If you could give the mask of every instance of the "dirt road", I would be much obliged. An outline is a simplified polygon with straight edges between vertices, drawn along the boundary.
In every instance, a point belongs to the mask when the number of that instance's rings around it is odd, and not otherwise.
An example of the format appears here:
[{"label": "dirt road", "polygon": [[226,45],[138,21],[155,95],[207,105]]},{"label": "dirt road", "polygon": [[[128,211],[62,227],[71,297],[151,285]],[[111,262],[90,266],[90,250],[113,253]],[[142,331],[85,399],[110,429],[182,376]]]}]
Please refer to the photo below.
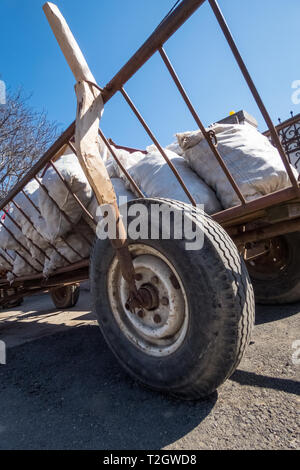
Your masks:
[{"label": "dirt road", "polygon": [[177,401],[145,389],[131,380],[121,368],[106,345],[89,309],[89,292],[82,292],[79,302],[71,312],[56,312],[48,296],[39,296],[26,299],[19,312],[12,310],[0,311],[0,340],[5,341],[7,345],[6,365],[0,365],[0,449],[185,449],[299,449],[299,422],[296,414],[299,409],[299,365],[294,364],[292,344],[296,340],[300,340],[300,304],[281,307],[258,307],[255,328],[251,343],[242,362],[233,376],[210,398],[201,402],[191,403]]}]

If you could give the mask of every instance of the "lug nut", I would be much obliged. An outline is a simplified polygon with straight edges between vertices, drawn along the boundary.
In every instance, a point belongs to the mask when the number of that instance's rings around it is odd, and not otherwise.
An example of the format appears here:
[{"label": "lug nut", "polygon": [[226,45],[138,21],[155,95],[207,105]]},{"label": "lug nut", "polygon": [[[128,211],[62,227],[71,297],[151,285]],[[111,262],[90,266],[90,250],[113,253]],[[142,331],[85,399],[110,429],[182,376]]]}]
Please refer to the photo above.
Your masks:
[{"label": "lug nut", "polygon": [[142,309],[137,312],[137,313],[140,318],[143,318],[145,315],[144,311]]},{"label": "lug nut", "polygon": [[141,273],[136,273],[135,276],[135,280],[139,281],[142,280],[143,277]]},{"label": "lug nut", "polygon": [[161,316],[159,314],[155,314],[153,318],[154,322],[157,323],[161,323]]},{"label": "lug nut", "polygon": [[151,280],[153,280],[151,281],[156,284],[160,281],[159,280],[157,276],[153,276]]},{"label": "lug nut", "polygon": [[163,297],[161,300],[161,304],[165,306],[169,305],[169,301],[167,297]]}]

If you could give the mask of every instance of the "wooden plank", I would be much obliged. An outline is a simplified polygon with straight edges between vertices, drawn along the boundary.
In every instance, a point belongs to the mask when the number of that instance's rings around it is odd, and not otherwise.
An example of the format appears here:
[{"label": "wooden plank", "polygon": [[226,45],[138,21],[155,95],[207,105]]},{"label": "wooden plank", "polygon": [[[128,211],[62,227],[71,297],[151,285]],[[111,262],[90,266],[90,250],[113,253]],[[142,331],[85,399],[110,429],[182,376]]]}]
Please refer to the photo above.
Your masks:
[{"label": "wooden plank", "polygon": [[98,139],[99,117],[103,109],[103,101],[100,93],[95,99],[90,87],[85,81],[79,81],[75,87],[78,102],[77,111],[75,133],[75,146],[78,158],[89,182],[94,192],[99,204],[113,204],[117,201],[114,189],[104,163],[99,152]]},{"label": "wooden plank", "polygon": [[75,129],[75,146],[78,158],[88,180],[93,190],[99,204],[115,204],[116,200],[116,195],[105,166],[101,157],[98,144],[98,131],[100,119],[104,106],[102,97],[100,91],[96,88],[91,86],[86,82],[91,82],[95,83],[95,79],[66,21],[59,10],[57,6],[52,3],[48,2],[42,7],[44,11],[52,30],[77,82],[75,89],[77,97],[77,113]]},{"label": "wooden plank", "polygon": [[98,142],[98,131],[100,118],[103,112],[104,105],[100,90],[86,82],[96,82],[71,31],[59,10],[54,4],[47,2],[43,8],[53,32],[70,67],[77,82],[75,89],[77,97],[77,112],[75,130],[75,147],[79,161],[94,192],[99,204],[108,204],[113,207],[116,227],[116,238],[110,240],[116,250],[119,260],[123,277],[128,282],[131,293],[136,293],[133,263],[127,245],[127,234],[120,216],[114,189],[100,154]]},{"label": "wooden plank", "polygon": [[44,3],[43,9],[51,28],[64,55],[70,67],[77,82],[81,80],[88,80],[95,83],[95,78],[91,72],[87,63],[66,21],[56,5],[50,2]]}]

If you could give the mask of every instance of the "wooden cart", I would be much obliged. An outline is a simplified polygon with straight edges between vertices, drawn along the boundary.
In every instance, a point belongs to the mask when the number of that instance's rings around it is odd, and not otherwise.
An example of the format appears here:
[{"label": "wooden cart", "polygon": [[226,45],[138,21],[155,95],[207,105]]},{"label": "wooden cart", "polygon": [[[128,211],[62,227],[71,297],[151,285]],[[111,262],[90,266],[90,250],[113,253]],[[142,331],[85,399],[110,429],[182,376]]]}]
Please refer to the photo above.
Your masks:
[{"label": "wooden cart", "polygon": [[[1,295],[0,304],[5,305],[22,297],[39,292],[51,291],[57,306],[73,305],[79,296],[76,284],[90,277],[93,305],[101,330],[111,349],[128,372],[138,380],[154,389],[168,392],[183,398],[197,398],[210,394],[233,373],[240,361],[250,338],[254,317],[253,285],[257,301],[268,303],[282,303],[300,300],[300,277],[298,244],[300,236],[300,189],[274,126],[241,56],[219,7],[215,0],[208,1],[267,125],[272,142],[277,148],[290,179],[290,187],[249,202],[244,197],[227,167],[216,145],[216,136],[204,127],[163,48],[164,44],[206,0],[183,0],[164,19],[149,38],[103,89],[97,85],[71,33],[57,8],[51,4],[45,4],[44,9],[50,24],[76,79],[78,104],[77,118],[0,204],[1,211],[13,203],[17,194],[34,178],[46,193],[39,175],[50,164],[95,227],[97,222],[73,192],[56,167],[55,161],[64,146],[69,145],[76,154],[95,193],[99,204],[105,203],[114,207],[117,236],[112,240],[95,239],[90,259],[83,259],[59,269],[46,280],[40,271],[31,276],[15,278],[10,284],[5,278],[0,280]],[[197,208],[191,193],[124,88],[125,83],[157,52],[189,110],[238,197],[241,204],[209,217]],[[119,161],[113,146],[98,126],[102,108],[117,92],[121,94],[171,169],[190,201],[190,205],[170,200],[144,198],[142,192]],[[132,240],[124,229],[112,186],[104,166],[96,162],[96,150],[86,150],[89,144],[87,134],[95,132],[95,122],[100,137],[140,197],[137,201],[146,208],[147,215],[144,224],[151,224],[150,207],[156,205],[170,209],[190,219],[203,232],[204,247],[197,251],[187,251],[184,246],[185,240],[163,239],[159,221],[157,226],[158,239]],[[135,201],[128,203],[127,211]]]}]

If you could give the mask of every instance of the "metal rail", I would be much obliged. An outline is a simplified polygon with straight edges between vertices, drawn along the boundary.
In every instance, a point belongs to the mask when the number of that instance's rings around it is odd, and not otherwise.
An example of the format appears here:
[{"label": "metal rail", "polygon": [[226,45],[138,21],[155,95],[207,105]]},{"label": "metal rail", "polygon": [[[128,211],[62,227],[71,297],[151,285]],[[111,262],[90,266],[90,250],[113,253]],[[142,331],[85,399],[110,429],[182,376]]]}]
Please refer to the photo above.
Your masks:
[{"label": "metal rail", "polygon": [[206,130],[194,108],[173,67],[162,46],[159,50],[160,55],[179,91],[189,110],[207,142],[211,150],[215,156],[229,181],[235,192],[243,205],[246,202],[238,186],[230,172],[227,167],[216,146],[213,142],[210,133],[206,131]]},{"label": "metal rail", "polygon": [[[78,229],[76,224],[72,222],[69,216],[60,208],[55,200],[52,196],[50,196],[49,192],[45,185],[40,181],[38,177],[34,176],[35,179],[46,194],[56,208],[66,220],[70,225],[73,230],[80,236],[82,237],[85,242],[87,242],[91,247],[91,243],[83,233]],[[65,242],[68,246],[74,252],[82,259],[83,259],[82,255],[64,239]]]},{"label": "metal rail", "polygon": [[[68,264],[70,264],[70,261],[61,253],[58,250],[48,239],[47,242],[52,249],[54,249],[59,256]],[[34,208],[41,217],[41,215],[39,208],[34,204],[34,203],[30,197],[28,196],[24,190],[22,190],[22,193],[26,198],[29,202]],[[61,237],[64,242],[66,242],[63,236]]]},{"label": "metal rail", "polygon": [[295,195],[300,196],[300,188],[290,166],[288,158],[282,145],[275,127],[258,91],[243,60],[220,8],[216,0],[208,0],[210,5],[221,28],[229,46],[237,62],[240,69],[251,92],[257,104],[269,130],[274,144],[277,148],[290,179],[291,183],[295,190]]},{"label": "metal rail", "polygon": [[[288,159],[269,114],[257,90],[218,5],[216,0],[208,0],[210,5],[255,100],[267,124],[272,141],[277,148],[291,182],[291,187],[249,202],[245,201],[243,194],[232,176],[220,153],[214,144],[211,134],[206,130],[177,75],[171,62],[163,48],[165,43],[206,0],[184,0],[167,16],[139,49],[111,80],[107,84],[101,91],[104,103],[106,103],[119,91],[135,114],[169,166],[192,204],[196,205],[194,200],[183,180],[148,126],[123,88],[129,79],[158,51],[175,84],[199,128],[206,139],[211,150],[219,163],[242,204],[214,215],[214,218],[221,223],[227,224],[242,216],[270,207],[275,204],[300,197],[300,191],[298,183],[290,167]],[[36,179],[41,187],[45,190],[54,203],[47,190],[38,177],[39,172],[44,169],[46,164],[50,164],[76,202],[85,213],[96,223],[93,217],[73,192],[54,164],[54,158],[64,145],[68,145],[75,151],[74,147],[71,142],[75,132],[75,122],[73,122],[52,145],[41,158],[14,187],[0,203],[0,210],[6,207],[18,193],[22,192],[35,208],[39,210],[23,189],[32,179]],[[113,144],[105,138],[101,130],[98,130],[102,140],[138,195],[144,197],[141,191],[117,157]],[[70,263],[54,246],[50,244],[68,264],[65,272],[71,271],[75,265]],[[86,262],[77,250],[64,240],[69,247],[82,261]],[[76,225],[71,223],[66,214],[58,208],[74,229],[78,233]],[[89,240],[79,232],[85,242],[90,244]]]},{"label": "metal rail", "polygon": [[196,206],[196,202],[188,190],[180,175],[175,167],[171,161],[168,157],[149,127],[146,123],[143,118],[126,92],[122,87],[120,91],[125,100],[128,104],[144,128],[148,134],[166,162],[173,172],[178,181],[181,185],[183,189],[193,206]]}]

